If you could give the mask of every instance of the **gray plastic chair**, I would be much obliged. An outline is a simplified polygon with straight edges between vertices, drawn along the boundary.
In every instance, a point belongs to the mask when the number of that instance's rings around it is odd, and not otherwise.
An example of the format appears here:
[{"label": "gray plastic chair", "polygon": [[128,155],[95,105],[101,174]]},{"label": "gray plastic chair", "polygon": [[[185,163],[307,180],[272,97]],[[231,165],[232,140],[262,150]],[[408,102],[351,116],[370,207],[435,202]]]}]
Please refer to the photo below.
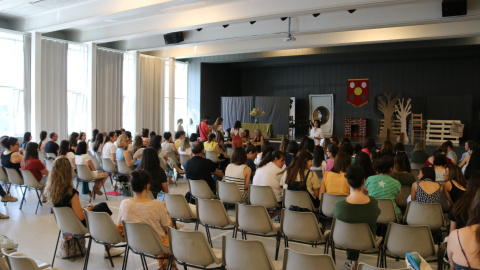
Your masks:
[{"label": "gray plastic chair", "polygon": [[390,268],[382,268],[371,266],[367,264],[363,263],[359,263],[357,267],[357,270],[411,270],[408,268],[398,268],[394,269]]},{"label": "gray plastic chair", "polygon": [[130,178],[132,171],[131,167],[127,165],[126,161],[120,160],[122,161],[117,160],[118,171],[120,175],[124,175]]},{"label": "gray plastic chair", "polygon": [[335,264],[331,256],[327,255],[318,254],[312,255],[314,254],[307,254],[294,251],[287,248],[284,252],[283,266],[282,270],[312,269],[317,269],[321,266],[321,270],[336,270]]},{"label": "gray plastic chair", "polygon": [[217,164],[223,161],[223,159],[219,159],[217,153],[214,151],[205,151],[205,155],[206,159],[208,159],[212,161]]},{"label": "gray plastic chair", "polygon": [[2,248],[2,252],[5,256],[10,270],[39,270],[46,269],[50,267],[50,265],[46,263],[38,261],[23,254],[18,252],[15,252],[9,253],[6,249]]},{"label": "gray plastic chair", "polygon": [[346,198],[348,196],[344,195],[335,195],[324,193],[321,196],[320,204],[319,208],[320,212],[320,218],[319,218],[322,224],[322,228],[326,229],[327,227],[327,223],[331,223],[333,219],[333,215],[332,215],[335,203],[338,199]]},{"label": "gray plastic chair", "polygon": [[35,190],[36,196],[37,194],[38,201],[36,209],[35,214],[37,214],[39,206],[43,206],[41,197],[39,191],[42,191],[40,190],[46,186],[44,184],[40,184],[37,180],[29,170],[21,170],[21,172],[26,188]]},{"label": "gray plastic chair", "polygon": [[270,211],[274,210],[278,208],[278,203],[275,195],[272,188],[269,186],[264,186],[250,185],[248,190],[249,192],[250,203],[253,205],[262,205]]},{"label": "gray plastic chair", "polygon": [[335,262],[335,249],[347,250],[347,249],[360,251],[360,253],[371,254],[377,253],[377,265],[381,264],[380,263],[381,255],[381,241],[384,239],[381,237],[375,237],[372,233],[368,224],[364,223],[349,223],[343,222],[337,219],[333,219],[332,228],[331,246],[332,250],[332,256]]},{"label": "gray plastic chair", "polygon": [[100,160],[102,160],[101,164],[102,164],[104,172],[106,172],[109,176],[112,184],[113,186],[113,180],[117,181],[118,168],[117,170],[117,168],[111,159],[107,158],[103,158]]},{"label": "gray plastic chair", "polygon": [[438,261],[438,269],[443,269],[443,261],[444,247],[440,248],[434,244],[431,231],[428,226],[421,226],[403,225],[394,223],[390,223],[388,227],[383,249],[383,259],[380,266],[383,267],[387,267],[387,256],[397,259],[405,259],[406,252],[414,251],[419,253],[427,262]]},{"label": "gray plastic chair", "polygon": [[217,265],[222,263],[221,256],[222,250],[211,248],[207,239],[204,233],[197,231],[181,231],[170,228],[168,230],[169,244],[172,254],[175,260],[186,268],[186,266],[204,269],[222,269],[222,266],[208,268],[206,267],[215,264]]},{"label": "gray plastic chair", "polygon": [[170,268],[172,261],[172,257],[170,254],[170,249],[164,246],[158,236],[150,225],[142,223],[133,223],[122,221],[123,226],[126,240],[128,245],[124,259],[123,265],[122,269],[125,270],[127,265],[129,252],[131,250],[135,254],[140,255],[142,263],[143,268],[146,269],[148,268],[145,257],[156,259],[168,259],[169,261],[167,269],[171,269]]},{"label": "gray plastic chair", "polygon": [[230,270],[242,270],[246,269],[253,270],[280,270],[282,266],[282,261],[272,261],[262,241],[256,240],[240,240],[229,238],[223,235],[222,240],[222,257],[223,265]]},{"label": "gray plastic chair", "polygon": [[93,164],[96,171],[103,171],[103,168],[101,164],[95,156],[93,156],[95,155],[91,156],[91,160]]},{"label": "gray plastic chair", "polygon": [[323,177],[323,173],[321,169],[322,168],[314,169],[311,168],[310,170],[316,174],[320,182],[322,181]]},{"label": "gray plastic chair", "polygon": [[243,203],[243,200],[242,195],[239,189],[237,184],[232,182],[218,181],[216,181],[217,185],[217,190],[219,199],[222,200],[225,204],[230,205],[234,205],[237,203]]},{"label": "gray plastic chair", "polygon": [[53,166],[53,164],[55,160],[53,159],[46,159],[45,161],[45,165],[47,169],[47,170],[51,171],[51,170]]},{"label": "gray plastic chair", "polygon": [[185,168],[185,165],[187,161],[191,158],[189,155],[182,155],[181,153],[180,157],[180,161],[181,165]]},{"label": "gray plastic chair", "polygon": [[324,254],[328,252],[327,248],[329,239],[330,231],[326,231],[324,236],[321,230],[314,213],[310,212],[303,212],[293,211],[283,208],[281,218],[280,230],[284,238],[285,248],[289,248],[289,242],[293,242],[307,244],[311,245],[316,247],[319,244],[324,244]]},{"label": "gray plastic chair", "polygon": [[398,201],[397,205],[400,209],[405,210],[407,206],[408,202],[407,201],[411,193],[411,186],[402,186],[401,189],[400,193],[400,197]]},{"label": "gray plastic chair", "polygon": [[177,228],[176,220],[181,221],[187,223],[196,223],[195,230],[198,230],[198,219],[196,214],[192,210],[189,206],[184,196],[185,195],[177,194],[166,193],[165,196],[166,207],[169,214],[173,222],[175,228]]},{"label": "gray plastic chair", "polygon": [[379,207],[381,211],[380,214],[377,219],[377,224],[383,224],[387,225],[391,222],[393,222],[398,223],[398,219],[397,214],[396,214],[393,200],[389,199],[376,199],[378,203],[378,207]]},{"label": "gray plastic chair", "polygon": [[213,247],[210,234],[210,228],[214,229],[227,230],[233,230],[232,238],[236,233],[235,217],[230,217],[226,211],[222,201],[218,200],[210,199],[206,199],[196,198],[196,203],[197,213],[198,219],[200,224],[205,227],[207,238],[211,246]]},{"label": "gray plastic chair", "polygon": [[405,214],[405,223],[409,225],[423,225],[428,226],[432,230],[446,230],[443,212],[440,204],[435,204],[421,203],[413,201],[408,204]]},{"label": "gray plastic chair", "polygon": [[87,267],[91,248],[91,244],[92,240],[99,244],[103,245],[109,257],[110,262],[112,267],[114,267],[113,261],[108,248],[106,247],[123,247],[127,250],[127,245],[125,239],[119,232],[117,228],[109,214],[105,212],[96,212],[84,210],[85,215],[88,229],[90,233],[91,237],[89,240],[85,261],[85,267]]},{"label": "gray plastic chair", "polygon": [[[57,225],[59,229],[55,250],[53,256],[52,263],[52,267],[53,267],[60,237],[62,233],[73,237],[80,250],[82,250],[79,243],[78,239],[85,238],[87,239],[91,237],[88,230],[81,222],[77,217],[71,207],[52,207]],[[87,260],[85,260],[84,269],[86,269]]]},{"label": "gray plastic chair", "polygon": [[[84,182],[89,183],[93,182],[93,183],[97,180],[103,179],[105,177],[95,177],[92,172],[88,167],[87,165],[77,165],[77,173],[78,173],[76,189],[78,189],[78,186],[80,182]],[[106,192],[105,187],[103,184],[104,195],[105,193],[105,195],[107,201],[108,199]],[[90,199],[89,202],[91,202],[92,198],[92,192],[89,192]]]},{"label": "gray plastic chair", "polygon": [[292,205],[298,206],[302,208],[305,208],[313,212],[317,211],[316,210],[313,204],[309,194],[305,191],[284,190],[284,201],[283,199],[284,208],[288,209]]},{"label": "gray plastic chair", "polygon": [[5,192],[8,194],[10,190],[10,186],[11,184],[5,171],[3,167],[0,164],[0,182],[2,182],[1,185],[2,183],[5,187]]},{"label": "gray plastic chair", "polygon": [[[425,167],[425,164],[423,163],[410,163],[411,169],[414,170],[420,170],[421,168]],[[417,174],[415,176],[419,175],[418,174],[418,171],[417,172]]]},{"label": "gray plastic chair", "polygon": [[46,155],[47,159],[51,159],[55,160],[57,157],[57,155],[53,153],[46,153]]},{"label": "gray plastic chair", "polygon": [[197,198],[206,199],[211,199],[216,198],[209,186],[205,180],[188,180],[190,191],[193,196]]},{"label": "gray plastic chair", "polygon": [[[6,172],[11,185],[14,185],[20,188],[22,195],[21,203],[19,209],[21,210],[23,206],[23,204],[26,200],[25,201],[25,196],[27,189],[27,187],[25,186],[23,178],[21,176],[16,169],[8,168],[4,168]],[[22,192],[22,188],[24,188],[24,189]]]},{"label": "gray plastic chair", "polygon": [[[237,232],[240,231],[242,235],[242,239],[247,240],[247,234],[265,237],[276,237],[276,247],[275,258],[277,261],[278,257],[279,249],[281,237],[279,226],[275,226],[272,222],[267,210],[264,206],[260,205],[250,205],[236,203],[236,217],[235,221],[237,229]],[[235,238],[237,236],[235,233]]]},{"label": "gray plastic chair", "polygon": [[47,163],[45,162],[47,158],[46,155],[46,154],[44,150],[40,150],[39,152],[38,150],[38,157],[41,162],[45,165]]}]

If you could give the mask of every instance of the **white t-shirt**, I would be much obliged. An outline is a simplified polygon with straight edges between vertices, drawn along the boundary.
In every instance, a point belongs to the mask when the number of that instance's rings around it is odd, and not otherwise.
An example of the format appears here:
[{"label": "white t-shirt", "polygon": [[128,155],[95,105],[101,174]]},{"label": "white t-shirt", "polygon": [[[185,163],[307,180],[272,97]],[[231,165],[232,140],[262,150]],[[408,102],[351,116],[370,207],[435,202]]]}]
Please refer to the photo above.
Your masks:
[{"label": "white t-shirt", "polygon": [[236,135],[241,137],[244,131],[242,128],[237,129],[239,130],[233,129],[231,129],[231,135]]},{"label": "white t-shirt", "polygon": [[92,160],[91,159],[89,155],[87,154],[83,154],[81,155],[76,155],[75,158],[75,163],[78,165],[86,165],[87,167],[89,166],[88,161]]},{"label": "white t-shirt", "polygon": [[315,137],[324,138],[323,133],[320,127],[315,130],[315,128],[312,128],[310,132],[310,138],[311,138],[315,140],[314,141],[316,146],[317,145],[321,145],[321,140],[318,139],[314,139],[315,138]]},{"label": "white t-shirt", "polygon": [[192,150],[189,146],[189,148],[185,149],[185,151],[182,151],[180,147],[178,150],[179,154],[182,155],[187,155],[192,156]]},{"label": "white t-shirt", "polygon": [[282,186],[280,183],[282,174],[278,174],[283,170],[272,162],[269,163],[262,167],[257,169],[254,176],[252,185],[265,186],[271,186],[278,202],[282,202]]},{"label": "white t-shirt", "polygon": [[108,158],[113,160],[112,158],[112,154],[116,153],[117,148],[113,143],[109,142],[108,142],[103,146],[102,153],[102,158]]},{"label": "white t-shirt", "polygon": [[163,149],[164,149],[166,153],[173,152],[175,152],[176,149],[174,143],[166,142],[165,142],[161,144],[162,148]]},{"label": "white t-shirt", "polygon": [[67,152],[66,155],[65,155],[70,162],[72,167],[75,167],[75,165],[73,161],[74,157],[75,159],[75,154],[71,152]]}]

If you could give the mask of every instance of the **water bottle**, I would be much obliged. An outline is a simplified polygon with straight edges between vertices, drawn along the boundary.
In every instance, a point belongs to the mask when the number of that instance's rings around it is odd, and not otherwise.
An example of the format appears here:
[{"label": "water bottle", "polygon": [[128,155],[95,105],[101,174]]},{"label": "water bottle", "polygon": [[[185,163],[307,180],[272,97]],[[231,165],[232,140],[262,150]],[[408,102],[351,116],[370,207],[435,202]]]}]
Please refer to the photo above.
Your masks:
[{"label": "water bottle", "polygon": [[119,195],[123,195],[123,187],[120,182],[119,184],[118,182],[119,188],[119,192],[118,190],[119,194]]}]

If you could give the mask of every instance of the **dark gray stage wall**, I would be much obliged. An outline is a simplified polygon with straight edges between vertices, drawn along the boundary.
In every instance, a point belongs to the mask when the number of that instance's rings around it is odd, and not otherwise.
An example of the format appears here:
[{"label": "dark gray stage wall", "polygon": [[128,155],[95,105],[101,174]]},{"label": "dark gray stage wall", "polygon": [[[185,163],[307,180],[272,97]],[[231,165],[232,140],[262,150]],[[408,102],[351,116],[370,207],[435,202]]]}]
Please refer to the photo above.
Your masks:
[{"label": "dark gray stage wall", "polygon": [[274,134],[288,134],[289,124],[289,112],[290,100],[289,96],[255,96],[255,107],[258,108],[258,107],[262,108],[265,112],[264,116],[258,118],[260,123],[273,123]]},{"label": "dark gray stage wall", "polygon": [[233,128],[236,121],[240,121],[243,123],[248,123],[252,122],[251,116],[249,114],[250,110],[254,107],[254,100],[252,96],[246,97],[221,97],[222,110],[221,114],[224,120],[223,122],[223,126],[225,130],[228,128]]},{"label": "dark gray stage wall", "polygon": [[[464,136],[467,139],[478,139],[480,100],[480,46],[474,46],[436,49],[414,49],[398,51],[332,54],[328,55],[298,56],[223,64],[212,64],[212,58],[197,58],[188,60],[195,66],[201,65],[201,114],[220,115],[220,96],[291,96],[296,97],[296,121],[308,121],[310,94],[334,94],[335,110],[334,135],[343,137],[344,117],[367,117],[367,136],[378,136],[378,122],[383,116],[376,108],[376,97],[383,92],[398,94],[405,98],[412,98],[412,112],[423,113],[425,119],[460,120],[466,124]],[[369,103],[358,108],[347,103],[347,79],[369,78],[370,82]],[[297,129],[297,135],[307,134],[307,127]],[[275,126],[275,133],[279,133]]]}]

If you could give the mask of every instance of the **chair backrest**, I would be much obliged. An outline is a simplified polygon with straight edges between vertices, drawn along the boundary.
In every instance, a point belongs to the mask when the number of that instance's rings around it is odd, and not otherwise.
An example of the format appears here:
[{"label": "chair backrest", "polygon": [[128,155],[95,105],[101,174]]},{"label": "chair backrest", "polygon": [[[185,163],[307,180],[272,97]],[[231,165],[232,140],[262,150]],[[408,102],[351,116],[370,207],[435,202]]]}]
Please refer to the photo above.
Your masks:
[{"label": "chair backrest", "polygon": [[55,217],[57,225],[61,231],[66,233],[78,235],[85,234],[89,232],[88,230],[81,222],[70,207],[52,207]]},{"label": "chair backrest", "polygon": [[[357,267],[357,270],[389,270],[386,268],[382,268],[376,267],[363,263],[359,263]],[[397,268],[394,270],[409,270],[409,268]]]},{"label": "chair backrest", "polygon": [[[412,170],[414,169],[418,170],[425,166],[425,164],[423,163],[410,163],[411,168]],[[419,174],[417,173],[418,174],[414,176],[416,176]]]},{"label": "chair backrest", "polygon": [[170,247],[172,254],[175,258],[181,262],[194,265],[205,267],[215,263],[216,264],[221,264],[221,259],[216,257],[204,233],[199,231],[179,231],[169,227],[168,234]]},{"label": "chair backrest", "polygon": [[197,217],[191,210],[184,196],[180,194],[165,193],[165,199],[167,210],[170,215],[171,218],[178,219],[188,220],[191,219],[196,219]]},{"label": "chair backrest", "polygon": [[156,256],[164,254],[169,254],[170,252],[169,248],[165,247],[151,226],[147,224],[143,223],[133,223],[122,221],[123,226],[126,240],[130,248],[137,252],[145,254],[152,255]]},{"label": "chair backrest", "polygon": [[405,223],[409,225],[423,225],[427,226],[431,229],[436,230],[434,229],[439,229],[444,226],[445,223],[442,209],[440,204],[421,203],[413,201],[408,204],[405,214]]},{"label": "chair backrest", "polygon": [[280,229],[283,234],[290,239],[306,242],[320,241],[324,239],[323,235],[318,224],[317,218],[314,213],[310,212],[304,212],[292,211],[287,209],[283,209],[282,211]]},{"label": "chair backrest", "polygon": [[99,241],[111,244],[115,244],[120,243],[125,241],[124,237],[120,234],[115,225],[112,219],[108,213],[104,212],[96,212],[84,210],[90,235],[98,241]]},{"label": "chair backrest", "polygon": [[77,173],[79,178],[83,180],[95,180],[95,179],[90,169],[87,165],[77,165]]},{"label": "chair backrest", "polygon": [[48,159],[56,159],[57,157],[57,155],[53,153],[46,153],[47,160]]},{"label": "chair backrest", "polygon": [[191,194],[196,198],[209,199],[215,198],[215,196],[205,180],[188,180]]},{"label": "chair backrest", "polygon": [[320,265],[322,270],[335,270],[336,266],[331,256],[323,254],[307,254],[294,251],[287,248],[284,252],[284,257],[282,270],[286,270],[307,269],[317,269]]},{"label": "chair backrest", "polygon": [[16,169],[9,168],[5,168],[9,180],[12,184],[19,185],[24,185],[24,181],[23,179]]},{"label": "chair backrest", "polygon": [[417,114],[412,113],[411,116],[411,123],[412,129],[422,129],[423,125],[423,113]]},{"label": "chair backrest", "polygon": [[323,192],[321,200],[321,204],[320,208],[322,213],[326,216],[329,217],[333,217],[332,212],[333,214],[333,210],[335,203],[338,199],[345,198],[348,196],[344,195],[335,195],[324,193]]},{"label": "chair backrest", "polygon": [[186,162],[190,159],[190,156],[189,155],[185,155],[181,154],[180,157],[180,162],[182,166],[185,166]]},{"label": "chair backrest", "polygon": [[40,161],[45,164],[45,160],[47,159],[46,156],[46,154],[44,150],[40,150],[39,152],[38,150],[38,156]]},{"label": "chair backrest", "polygon": [[24,183],[27,187],[32,188],[36,188],[36,189],[44,187],[46,185],[41,185],[29,170],[20,170],[21,173],[24,181]]},{"label": "chair backrest", "polygon": [[405,253],[408,252],[413,251],[417,252],[424,258],[435,255],[435,247],[430,229],[426,226],[421,226],[403,225],[395,223],[390,223],[386,234],[384,246],[390,253],[401,258],[405,258]]},{"label": "chair backrest", "polygon": [[[419,169],[411,169],[411,173],[414,175],[415,179],[415,181],[418,181],[419,180],[418,177],[419,172],[421,168]],[[424,167],[423,165],[422,167]]]},{"label": "chair backrest", "polygon": [[215,163],[221,162],[220,161],[218,157],[216,152],[214,151],[205,151],[205,155],[206,159],[208,159],[214,162]]},{"label": "chair backrest", "polygon": [[270,257],[263,243],[258,240],[240,240],[229,238],[223,235],[222,240],[222,258],[223,264],[230,270],[241,270],[245,269],[256,270],[275,270]]},{"label": "chair backrest", "polygon": [[9,182],[8,177],[3,167],[0,164],[0,182]]},{"label": "chair backrest", "polygon": [[409,195],[410,197],[411,191],[411,186],[402,186],[401,188],[400,197],[397,204],[398,207],[404,209],[407,207],[407,202]]},{"label": "chair backrest", "polygon": [[299,206],[300,207],[309,209],[310,211],[314,211],[314,206],[307,191],[300,191],[284,190],[284,206],[287,210],[291,205]]},{"label": "chair backrest", "polygon": [[266,234],[275,230],[275,228],[269,215],[266,208],[261,205],[249,205],[236,203],[236,208],[236,220],[235,220],[237,228],[244,231],[252,233],[261,234]]},{"label": "chair backrest", "polygon": [[131,174],[132,170],[127,164],[126,161],[122,160],[117,160],[118,172],[122,174],[129,175]]},{"label": "chair backrest", "polygon": [[321,169],[311,169],[312,172],[316,173],[317,176],[320,181],[322,181],[323,177],[323,173]]},{"label": "chair backrest", "polygon": [[349,223],[343,222],[337,219],[334,219],[332,225],[332,237],[335,244],[345,249],[352,249],[356,250],[361,251],[367,250],[373,248],[375,245],[374,239],[370,228],[367,223]]},{"label": "chair backrest", "polygon": [[268,209],[273,209],[277,207],[278,205],[277,200],[272,188],[269,186],[264,186],[250,185],[249,188],[249,193],[250,203],[253,205],[262,205],[266,207]]},{"label": "chair backrest", "polygon": [[10,270],[38,270],[39,268],[37,264],[33,259],[26,256],[18,252],[8,253],[8,251],[2,248],[2,252],[6,257]]},{"label": "chair backrest", "polygon": [[98,160],[93,154],[91,157],[91,160],[94,166],[96,171],[103,171],[103,167],[102,166]]},{"label": "chair backrest", "polygon": [[448,201],[444,192],[442,192],[440,196],[440,200],[439,202],[441,206],[443,213],[449,213],[451,207]]},{"label": "chair backrest", "polygon": [[54,159],[46,159],[45,161],[45,165],[47,169],[47,170],[51,171],[52,167],[53,167]]},{"label": "chair backrest", "polygon": [[117,174],[118,172],[117,168],[116,167],[112,160],[108,158],[102,158],[102,164],[104,171],[113,174]]},{"label": "chair backrest", "polygon": [[229,203],[233,204],[238,203],[242,203],[243,199],[237,184],[232,182],[216,181],[217,185],[217,189],[219,198],[221,200],[225,203]]},{"label": "chair backrest", "polygon": [[95,156],[99,163],[103,166],[103,161],[101,156],[101,152],[95,152]]},{"label": "chair backrest", "polygon": [[225,227],[229,225],[233,225],[231,220],[226,211],[222,201],[213,199],[206,199],[196,198],[196,202],[197,214],[200,223],[212,226],[221,227]]},{"label": "chair backrest", "polygon": [[391,222],[396,222],[398,221],[397,216],[395,209],[393,200],[389,199],[377,199],[378,205],[381,211],[379,216],[377,218],[377,223],[380,224],[388,224]]}]

